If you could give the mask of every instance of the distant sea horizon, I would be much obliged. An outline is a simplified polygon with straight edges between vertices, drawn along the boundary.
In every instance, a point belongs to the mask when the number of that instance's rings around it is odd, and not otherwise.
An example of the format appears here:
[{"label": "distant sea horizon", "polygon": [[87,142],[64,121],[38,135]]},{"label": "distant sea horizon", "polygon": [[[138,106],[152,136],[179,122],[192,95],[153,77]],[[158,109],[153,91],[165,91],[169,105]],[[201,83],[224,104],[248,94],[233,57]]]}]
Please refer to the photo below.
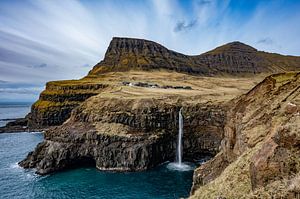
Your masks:
[{"label": "distant sea horizon", "polygon": [[22,102],[10,101],[4,102],[6,101],[0,101],[0,127],[4,126],[9,122],[14,120],[18,118],[23,118],[30,112],[30,108],[33,102]]},{"label": "distant sea horizon", "polygon": [[35,102],[31,101],[33,102],[29,101],[0,101],[0,105],[31,105]]}]

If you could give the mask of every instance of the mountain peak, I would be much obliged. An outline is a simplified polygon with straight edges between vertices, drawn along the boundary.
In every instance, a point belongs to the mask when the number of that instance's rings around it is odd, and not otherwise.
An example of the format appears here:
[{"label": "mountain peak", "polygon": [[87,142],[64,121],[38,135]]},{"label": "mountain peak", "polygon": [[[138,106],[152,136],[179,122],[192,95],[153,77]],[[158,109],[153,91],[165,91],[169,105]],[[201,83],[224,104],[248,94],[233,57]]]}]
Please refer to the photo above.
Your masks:
[{"label": "mountain peak", "polygon": [[130,38],[114,37],[111,41],[103,60],[99,63],[90,71],[89,76],[96,76],[108,72],[119,72],[131,70],[159,70],[161,69],[186,73],[204,75],[213,75],[232,74],[230,75],[245,73],[252,74],[265,72],[268,73],[283,72],[287,70],[299,70],[300,57],[284,56],[278,54],[274,55],[269,53],[262,52],[248,45],[238,41],[231,42],[216,48],[206,53],[196,56],[189,56],[170,50],[158,43],[144,39]]},{"label": "mountain peak", "polygon": [[226,46],[227,45],[228,47],[233,48],[242,49],[246,49],[254,51],[256,51],[258,50],[253,47],[244,43],[237,41],[233,41],[235,42],[231,42],[224,45]]},{"label": "mountain peak", "polygon": [[111,41],[112,43],[125,42],[151,42],[156,43],[156,42],[145,39],[136,38],[126,37],[113,37]]},{"label": "mountain peak", "polygon": [[148,51],[152,52],[152,53],[156,50],[160,50],[162,49],[167,50],[166,48],[159,44],[155,42],[148,40],[135,38],[117,37],[113,37],[113,38],[110,43],[106,53],[106,55],[114,54],[133,53],[140,53],[138,54],[145,53],[149,53]]},{"label": "mountain peak", "polygon": [[257,49],[256,49],[251,46],[244,43],[238,41],[234,41],[218,47],[204,54],[211,54],[228,53],[253,53],[257,52]]}]

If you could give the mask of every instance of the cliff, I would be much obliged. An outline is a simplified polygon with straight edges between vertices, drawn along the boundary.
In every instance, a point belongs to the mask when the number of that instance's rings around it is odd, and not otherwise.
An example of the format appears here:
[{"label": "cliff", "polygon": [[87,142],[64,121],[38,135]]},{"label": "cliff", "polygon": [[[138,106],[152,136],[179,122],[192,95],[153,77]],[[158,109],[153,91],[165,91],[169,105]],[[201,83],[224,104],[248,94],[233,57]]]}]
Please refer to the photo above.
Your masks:
[{"label": "cliff", "polygon": [[[185,119],[184,157],[188,160],[194,161],[204,155],[213,155],[218,152],[223,132],[227,102],[251,88],[262,77],[252,78],[212,78],[192,76],[180,73],[131,71],[132,72],[118,72],[105,75],[101,77],[101,83],[108,86],[101,89],[100,93],[90,97],[72,110],[70,118],[60,126],[51,128],[45,132],[45,139],[20,165],[26,168],[36,168],[38,173],[45,174],[85,164],[91,164],[102,170],[110,170],[131,171],[148,169],[168,160],[174,160],[178,126],[178,112],[182,106]],[[80,81],[96,81],[88,78]]]},{"label": "cliff", "polygon": [[140,70],[153,70],[162,69],[193,74],[210,76],[219,75],[236,75],[245,74],[268,73],[275,73],[293,70],[300,70],[300,57],[290,56],[286,56],[259,51],[252,47],[240,42],[234,42],[226,44],[206,53],[195,56],[190,56],[172,51],[157,43],[147,40],[127,38],[113,38],[108,48],[103,61],[94,66],[94,68],[90,71],[89,76],[96,76],[108,72],[117,71]]},{"label": "cliff", "polygon": [[69,80],[67,81],[59,81],[49,82],[46,84],[46,88],[40,95],[39,100],[32,105],[30,114],[25,117],[28,119],[28,124],[29,128],[37,129],[44,127],[60,125],[66,120],[70,117],[71,111],[81,103],[90,97],[98,94],[109,86],[104,83],[96,81],[82,80]]},{"label": "cliff", "polygon": [[[248,78],[220,78],[193,76],[181,73],[157,71],[157,72],[133,71],[129,72],[118,72],[101,75],[101,84],[108,87],[101,86],[98,94],[90,97],[73,109],[70,118],[60,126],[48,129],[45,133],[45,140],[23,161],[19,164],[26,168],[36,168],[39,174],[45,174],[85,164],[91,164],[99,169],[106,170],[132,171],[148,169],[168,160],[174,160],[178,126],[178,111],[182,106],[185,119],[184,157],[188,160],[194,161],[204,155],[213,155],[218,152],[223,132],[227,102],[246,91],[260,81],[262,77]],[[98,82],[96,78],[83,78],[80,82]]]},{"label": "cliff", "polygon": [[75,80],[48,82],[45,89],[41,94],[39,99],[32,107],[31,113],[27,117],[29,130],[43,128],[60,125],[69,118],[72,110],[85,100],[108,89],[113,89],[119,86],[120,82],[118,77],[112,73],[136,71],[151,72],[160,71],[185,73],[191,75],[225,77],[223,76],[242,77],[247,76],[250,80],[254,74],[260,73],[264,75],[270,73],[294,70],[300,70],[300,57],[286,56],[258,51],[254,48],[245,44],[238,42],[233,42],[219,47],[213,50],[203,54],[195,56],[188,56],[170,50],[157,43],[150,41],[141,39],[121,38],[113,38],[102,61],[94,66],[94,67],[85,78],[79,80]]},{"label": "cliff", "polygon": [[299,146],[300,134],[300,73],[285,73],[274,75],[268,77],[245,95],[243,95],[236,100],[233,107],[227,112],[227,121],[224,128],[224,137],[222,141],[220,153],[214,158],[196,170],[194,174],[194,182],[191,198],[295,198],[299,197],[300,191],[299,183],[300,169],[300,150]]},{"label": "cliff", "polygon": [[36,168],[37,173],[42,174],[47,174],[52,172],[86,164],[90,164],[101,170],[128,171],[133,171],[149,169],[168,160],[173,161],[175,157],[176,142],[178,127],[178,113],[180,108],[183,107],[185,118],[185,129],[184,150],[185,159],[192,161],[200,158],[205,155],[214,155],[218,151],[223,131],[223,127],[225,119],[224,106],[222,103],[213,103],[209,102],[197,103],[185,101],[184,103],[173,97],[166,99],[159,97],[150,98],[146,97],[137,97],[132,95],[121,98],[117,95],[113,96],[108,96],[103,94],[89,98],[78,107],[73,110],[70,118],[62,125],[47,131],[45,134],[45,140],[37,146],[34,152],[30,153],[20,164],[23,168]]}]

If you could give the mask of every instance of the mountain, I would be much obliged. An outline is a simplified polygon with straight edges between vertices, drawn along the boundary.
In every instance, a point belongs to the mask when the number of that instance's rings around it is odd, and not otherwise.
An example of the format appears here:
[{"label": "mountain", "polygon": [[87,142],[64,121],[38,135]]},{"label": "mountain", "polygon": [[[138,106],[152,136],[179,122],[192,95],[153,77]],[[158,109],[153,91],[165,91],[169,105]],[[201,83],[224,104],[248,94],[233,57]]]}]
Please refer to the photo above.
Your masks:
[{"label": "mountain", "polygon": [[292,56],[287,56],[259,51],[256,49],[240,42],[234,42],[226,44],[215,49],[200,55],[192,56],[185,55],[168,49],[158,43],[142,39],[122,38],[114,37],[110,43],[104,58],[101,62],[95,65],[93,69],[89,72],[89,76],[96,76],[104,73],[116,71],[141,70],[153,70],[162,69],[192,74],[209,75],[219,75],[228,74],[233,75],[263,73],[274,73],[295,70],[300,70],[300,57]]},{"label": "mountain", "polygon": [[[240,42],[232,42],[216,48],[200,55],[192,56],[185,55],[168,49],[161,45],[155,42],[142,39],[126,38],[122,38],[114,37],[110,43],[103,60],[94,66],[87,76],[79,80],[69,80],[48,82],[45,89],[40,95],[39,100],[32,105],[31,113],[27,116],[29,129],[36,129],[51,126],[60,125],[69,118],[72,110],[91,96],[97,95],[108,89],[119,87],[122,81],[131,81],[131,74],[122,80],[114,76],[112,72],[122,73],[122,77],[128,72],[139,71],[145,73],[163,71],[167,73],[176,72],[184,74],[202,77],[225,77],[229,76],[234,77],[240,77],[249,76],[249,86],[253,85],[254,81],[261,77],[271,73],[300,70],[300,57],[292,56],[287,56],[259,51],[252,47]],[[24,121],[20,121],[20,126],[24,126]],[[142,81],[145,77],[140,76],[138,79]],[[171,80],[172,84],[176,84],[176,80]],[[153,75],[149,75],[154,79]],[[237,85],[232,86],[237,88]],[[9,129],[0,130],[5,131]]]}]

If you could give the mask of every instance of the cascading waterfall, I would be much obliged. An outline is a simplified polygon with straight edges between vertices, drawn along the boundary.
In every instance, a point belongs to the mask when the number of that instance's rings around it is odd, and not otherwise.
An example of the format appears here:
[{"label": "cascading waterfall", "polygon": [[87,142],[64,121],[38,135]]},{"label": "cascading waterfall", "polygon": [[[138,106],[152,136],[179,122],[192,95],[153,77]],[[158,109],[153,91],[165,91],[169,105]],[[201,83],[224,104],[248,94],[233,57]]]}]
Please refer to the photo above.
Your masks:
[{"label": "cascading waterfall", "polygon": [[183,150],[183,139],[182,141],[183,135],[183,127],[184,121],[182,113],[182,108],[180,108],[179,113],[178,127],[179,126],[178,132],[178,136],[176,150],[176,161],[174,162],[169,163],[167,167],[168,168],[172,170],[185,171],[192,170],[194,167],[190,163],[186,162],[182,162]]},{"label": "cascading waterfall", "polygon": [[182,153],[183,155],[182,144],[183,128],[183,123],[182,108],[181,108],[179,112],[179,126],[178,135],[177,150],[176,159],[178,164],[181,165],[182,163]]}]

